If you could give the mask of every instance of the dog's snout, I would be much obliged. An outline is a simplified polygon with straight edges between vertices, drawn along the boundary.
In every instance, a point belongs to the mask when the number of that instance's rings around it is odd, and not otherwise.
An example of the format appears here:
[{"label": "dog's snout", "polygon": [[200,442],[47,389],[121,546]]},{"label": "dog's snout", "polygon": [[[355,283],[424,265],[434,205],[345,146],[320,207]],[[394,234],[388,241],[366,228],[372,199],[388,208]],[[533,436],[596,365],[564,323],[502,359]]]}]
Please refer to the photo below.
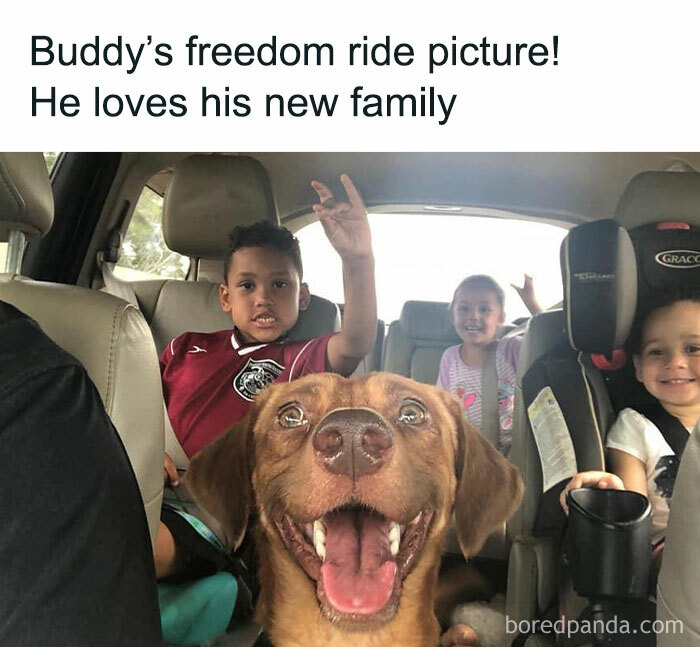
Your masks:
[{"label": "dog's snout", "polygon": [[331,412],[318,424],[313,437],[313,445],[319,459],[326,469],[333,473],[357,478],[377,472],[385,462],[394,445],[393,433],[385,421],[376,413],[367,409],[344,409]]}]

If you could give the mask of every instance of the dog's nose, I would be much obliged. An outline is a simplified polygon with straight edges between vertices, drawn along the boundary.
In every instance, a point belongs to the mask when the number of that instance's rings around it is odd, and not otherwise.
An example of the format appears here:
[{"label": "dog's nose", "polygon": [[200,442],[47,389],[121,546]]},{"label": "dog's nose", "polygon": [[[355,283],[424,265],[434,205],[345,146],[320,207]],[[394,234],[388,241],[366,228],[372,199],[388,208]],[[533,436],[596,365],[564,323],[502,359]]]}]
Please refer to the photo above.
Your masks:
[{"label": "dog's nose", "polygon": [[393,447],[393,434],[386,422],[376,413],[367,409],[345,409],[332,412],[319,423],[313,437],[313,445],[322,464],[332,473],[357,478],[374,473],[381,468]]}]

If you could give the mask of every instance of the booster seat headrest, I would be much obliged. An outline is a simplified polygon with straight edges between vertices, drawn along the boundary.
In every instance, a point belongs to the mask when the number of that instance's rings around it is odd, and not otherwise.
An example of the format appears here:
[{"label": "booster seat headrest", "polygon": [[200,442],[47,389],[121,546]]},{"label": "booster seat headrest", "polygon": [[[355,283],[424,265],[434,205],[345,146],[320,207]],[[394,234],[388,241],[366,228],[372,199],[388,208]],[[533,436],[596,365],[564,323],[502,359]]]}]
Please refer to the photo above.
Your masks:
[{"label": "booster seat headrest", "polygon": [[615,349],[623,345],[631,329],[637,302],[637,272],[634,248],[628,233],[615,220],[607,219],[583,224],[572,229],[562,243],[561,252],[561,264],[564,292],[564,308],[567,334],[572,347],[583,352],[609,354]]},{"label": "booster seat headrest", "polygon": [[562,245],[562,267],[566,320],[570,343],[575,348],[584,352],[608,354],[625,343],[636,314],[660,294],[672,289],[700,287],[700,174],[675,172],[645,172],[634,177],[625,190],[616,209],[615,220],[601,220],[581,225],[572,229]]},{"label": "booster seat headrest", "polygon": [[659,294],[671,290],[688,289],[700,287],[700,227],[681,222],[660,222],[635,228],[629,232],[635,249],[638,274],[638,298],[640,306],[645,304]]},{"label": "booster seat headrest", "polygon": [[632,178],[621,198],[616,211],[615,219],[629,231],[636,253],[638,272],[638,299],[640,304],[644,304],[656,293],[671,289],[700,287],[700,174],[692,172],[644,172]]}]

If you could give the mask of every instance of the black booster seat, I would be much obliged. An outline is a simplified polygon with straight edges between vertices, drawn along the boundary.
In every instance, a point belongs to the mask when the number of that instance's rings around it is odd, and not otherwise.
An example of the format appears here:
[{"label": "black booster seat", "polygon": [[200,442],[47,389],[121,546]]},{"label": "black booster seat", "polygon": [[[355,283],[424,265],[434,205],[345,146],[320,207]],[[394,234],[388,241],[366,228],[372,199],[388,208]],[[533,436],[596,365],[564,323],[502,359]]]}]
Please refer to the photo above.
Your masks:
[{"label": "black booster seat", "polygon": [[[626,336],[620,334],[620,327],[641,317],[649,305],[665,294],[681,294],[700,287],[700,226],[700,202],[692,196],[700,196],[700,176],[688,173],[645,173],[633,179],[622,198],[615,219],[595,221],[573,228],[562,246],[562,267],[564,279],[566,327],[570,345],[589,356],[593,366],[600,371],[614,413],[628,406],[640,411],[654,422],[680,459],[688,432],[679,435],[674,427],[680,423],[668,415],[636,379],[625,349]],[[593,615],[604,615],[604,608],[617,600],[646,600],[653,591],[649,590],[651,555],[650,532],[650,507],[645,497],[633,492],[585,489],[570,492],[568,498],[570,512],[565,552],[573,587],[578,594],[589,599]],[[596,641],[607,644],[609,637],[598,635]],[[659,195],[674,195],[674,200],[659,199]]]}]

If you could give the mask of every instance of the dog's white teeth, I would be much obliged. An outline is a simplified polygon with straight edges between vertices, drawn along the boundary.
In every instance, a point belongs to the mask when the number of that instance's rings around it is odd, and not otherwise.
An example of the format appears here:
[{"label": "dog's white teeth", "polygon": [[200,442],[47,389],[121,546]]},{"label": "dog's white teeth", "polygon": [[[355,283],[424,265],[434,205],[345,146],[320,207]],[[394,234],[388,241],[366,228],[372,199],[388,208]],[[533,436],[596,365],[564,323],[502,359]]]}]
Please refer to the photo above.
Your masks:
[{"label": "dog's white teeth", "polygon": [[390,552],[393,557],[394,557],[398,554],[399,548],[399,544],[400,544],[399,540],[394,540],[396,541],[391,541],[390,546]]},{"label": "dog's white teeth", "polygon": [[314,538],[320,535],[325,542],[326,529],[324,524],[321,519],[316,519],[313,523],[313,528]]},{"label": "dog's white teeth", "polygon": [[400,526],[395,522],[390,522],[389,537],[390,541],[400,540],[401,532]]},{"label": "dog's white teeth", "polygon": [[313,522],[313,544],[318,555],[322,560],[325,559],[326,553],[326,548],[325,544],[326,538],[326,530],[322,521],[318,519]]},{"label": "dog's white teeth", "polygon": [[418,524],[420,521],[422,517],[422,512],[421,510],[411,522],[412,526],[414,524]]},{"label": "dog's white teeth", "polygon": [[391,522],[389,533],[390,547],[390,551],[392,556],[396,556],[398,554],[401,536],[401,532],[400,527],[396,522]]}]

